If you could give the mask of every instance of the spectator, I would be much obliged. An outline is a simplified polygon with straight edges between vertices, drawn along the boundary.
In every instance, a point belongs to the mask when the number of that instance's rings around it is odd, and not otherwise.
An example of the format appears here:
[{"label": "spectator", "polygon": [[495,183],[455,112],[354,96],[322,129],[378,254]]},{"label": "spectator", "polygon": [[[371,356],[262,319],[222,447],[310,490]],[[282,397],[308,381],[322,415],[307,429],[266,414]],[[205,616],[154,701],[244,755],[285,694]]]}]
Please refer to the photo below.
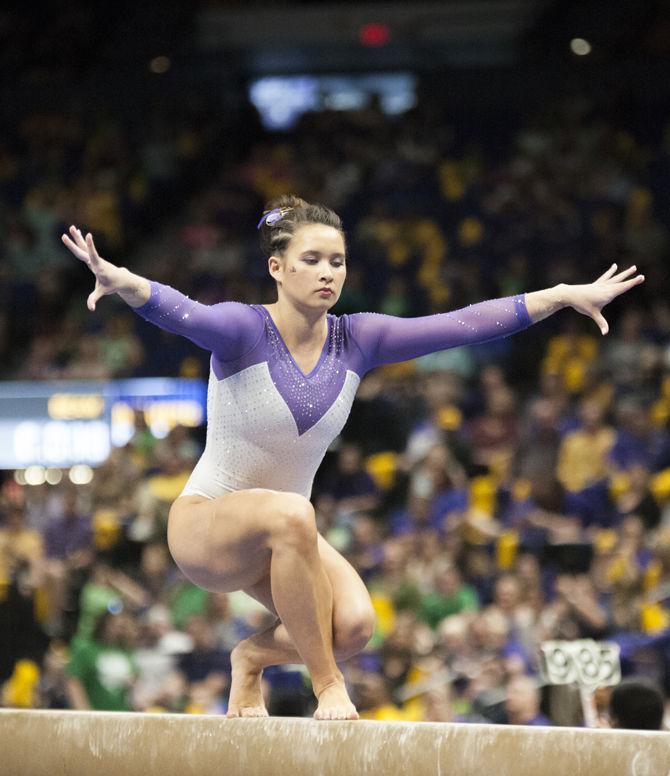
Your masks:
[{"label": "spectator", "polygon": [[493,471],[502,479],[506,479],[519,439],[519,432],[514,393],[506,386],[502,385],[487,392],[484,412],[471,421],[467,429],[467,439],[472,448],[474,462]]},{"label": "spectator", "polygon": [[44,540],[40,533],[26,526],[24,511],[18,504],[6,504],[0,507],[4,516],[0,529],[0,584],[7,585],[20,573],[22,583],[33,589],[37,588],[42,583],[44,551]]},{"label": "spectator", "polygon": [[634,465],[641,465],[654,472],[663,468],[670,455],[670,439],[666,431],[653,426],[651,414],[647,402],[638,398],[624,397],[616,405],[617,425],[616,440],[610,452],[610,458],[617,469],[625,471]]},{"label": "spectator", "polygon": [[50,519],[44,534],[46,550],[46,558],[50,560],[65,561],[78,553],[89,552],[93,550],[93,534],[90,516],[81,513],[78,503],[78,493],[75,487],[67,487],[63,489],[62,502],[62,510],[59,515]]},{"label": "spectator", "polygon": [[424,595],[421,600],[419,611],[419,618],[435,629],[444,618],[463,612],[475,611],[480,607],[477,594],[474,588],[463,582],[460,571],[452,564],[446,563],[436,570],[434,578],[434,590]]},{"label": "spectator", "polygon": [[230,674],[230,655],[217,644],[217,639],[212,625],[204,615],[194,614],[189,617],[184,631],[191,637],[192,649],[180,657],[180,667],[190,681],[205,679],[212,673]]},{"label": "spectator", "polygon": [[335,500],[336,508],[340,514],[345,515],[357,512],[368,512],[373,510],[379,505],[379,491],[373,479],[364,469],[361,452],[358,446],[350,443],[344,443],[338,452],[336,471],[322,487],[322,492],[329,495]]},{"label": "spectator", "polygon": [[517,575],[512,573],[506,573],[499,576],[494,583],[493,592],[493,602],[487,610],[501,615],[507,623],[510,630],[515,636],[526,643],[529,639],[529,634],[533,624],[533,614],[530,607],[523,597],[521,583]]},{"label": "spectator", "polygon": [[40,679],[39,690],[39,707],[49,709],[66,709],[70,708],[67,689],[68,677],[66,671],[68,660],[68,650],[62,642],[52,641],[44,657],[44,668]]},{"label": "spectator", "polygon": [[661,510],[650,489],[650,473],[648,468],[639,462],[631,465],[626,471],[627,486],[616,499],[616,505],[617,511],[621,517],[634,516],[638,517],[642,524],[643,530],[649,531],[657,528],[661,520]]},{"label": "spectator", "polygon": [[132,686],[139,675],[133,653],[136,641],[137,631],[135,623],[128,613],[107,611],[98,620],[90,638],[75,643],[66,670],[69,677],[67,684],[67,695],[71,708],[79,710],[132,711]]},{"label": "spectator", "polygon": [[108,320],[101,335],[101,361],[112,377],[125,377],[133,375],[134,371],[141,365],[144,356],[141,342],[133,330],[134,321],[129,314],[117,313],[114,317]]},{"label": "spectator", "polygon": [[612,690],[609,702],[610,727],[615,728],[642,730],[661,730],[663,726],[664,715],[665,711],[663,695],[657,686],[645,679],[631,677],[624,680]]},{"label": "spectator", "polygon": [[566,435],[560,448],[557,472],[559,480],[569,491],[577,493],[603,481],[607,474],[607,456],[615,441],[615,435],[613,429],[605,423],[604,410],[598,402],[592,399],[581,401],[580,410],[581,428]]},{"label": "spectator", "polygon": [[640,358],[645,350],[653,347],[646,339],[643,332],[644,319],[642,311],[629,307],[622,316],[618,329],[613,332],[614,336],[609,340],[603,355],[604,365],[618,387],[629,390],[640,387],[642,373],[640,369]]},{"label": "spectator", "polygon": [[560,620],[555,627],[557,636],[564,639],[587,638],[601,638],[606,634],[609,624],[607,610],[598,600],[592,580],[587,574],[575,575],[563,574],[558,577],[555,584],[557,596],[557,603],[560,607],[561,615]]},{"label": "spectator", "polygon": [[362,675],[355,689],[355,694],[360,712],[360,719],[386,720],[402,720],[406,718],[399,706],[393,702],[387,680],[382,675],[369,673]]},{"label": "spectator", "polygon": [[615,441],[615,430],[605,422],[605,410],[597,399],[589,398],[582,401],[580,407],[581,428],[566,435],[562,441],[556,473],[559,481],[566,489],[565,507],[570,512],[579,515],[584,525],[596,524],[605,525],[611,523],[612,511],[608,495],[606,478],[609,472],[608,456]]},{"label": "spectator", "polygon": [[50,518],[44,533],[46,553],[44,566],[45,582],[49,603],[49,629],[52,634],[62,634],[65,624],[63,617],[67,602],[72,573],[91,565],[94,551],[93,534],[90,516],[81,514],[78,504],[78,495],[75,487],[68,487],[63,491],[61,512]]},{"label": "spectator", "polygon": [[90,640],[95,632],[99,632],[98,621],[106,612],[122,610],[125,603],[138,609],[148,604],[150,600],[145,590],[135,583],[125,574],[112,568],[109,563],[97,556],[90,570],[90,576],[82,588],[80,596],[80,613],[73,644]]},{"label": "spectator", "polygon": [[528,676],[515,676],[507,682],[505,700],[505,708],[508,724],[521,725],[552,725],[551,720],[540,711],[540,692],[536,681]]}]

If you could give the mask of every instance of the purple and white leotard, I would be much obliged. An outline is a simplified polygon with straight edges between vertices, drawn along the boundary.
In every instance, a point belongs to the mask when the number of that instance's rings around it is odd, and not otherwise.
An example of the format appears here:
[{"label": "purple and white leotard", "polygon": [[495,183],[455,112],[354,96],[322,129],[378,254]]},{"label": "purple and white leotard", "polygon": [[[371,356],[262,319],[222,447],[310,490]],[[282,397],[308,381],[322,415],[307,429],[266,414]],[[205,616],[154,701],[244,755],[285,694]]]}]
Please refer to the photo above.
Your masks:
[{"label": "purple and white leotard", "polygon": [[407,360],[451,347],[482,342],[510,335],[531,325],[523,295],[482,302],[453,312],[408,319],[372,313],[327,316],[328,335],[316,367],[307,375],[301,371],[290,354],[265,306],[225,302],[209,306],[200,304],[172,288],[152,281],[150,300],[135,310],[142,317],[168,331],[184,336],[212,353],[208,392],[208,422],[205,449],[181,494],[213,498],[239,489],[262,488],[295,492],[310,498],[313,479],[329,445],[345,425],[360,381],[366,372],[379,365]]}]

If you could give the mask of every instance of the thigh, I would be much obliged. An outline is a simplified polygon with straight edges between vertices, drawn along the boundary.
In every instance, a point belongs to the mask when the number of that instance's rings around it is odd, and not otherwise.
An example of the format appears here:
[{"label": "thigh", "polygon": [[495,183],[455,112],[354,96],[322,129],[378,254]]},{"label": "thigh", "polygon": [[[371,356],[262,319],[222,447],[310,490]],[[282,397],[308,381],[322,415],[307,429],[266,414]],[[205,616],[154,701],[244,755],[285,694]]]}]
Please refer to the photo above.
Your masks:
[{"label": "thigh", "polygon": [[174,560],[185,575],[197,585],[211,591],[226,592],[243,589],[257,582],[268,574],[271,554],[270,541],[273,534],[273,522],[280,519],[285,502],[304,498],[295,494],[262,489],[248,489],[229,493],[215,499],[209,499],[199,496],[181,496],[172,505],[168,522],[168,544]]},{"label": "thigh", "polygon": [[[319,554],[333,590],[333,631],[348,628],[352,622],[370,615],[373,608],[369,593],[362,579],[352,565],[333,547],[319,534],[318,539]],[[272,598],[269,571],[267,575],[255,584],[243,590],[260,602],[273,613],[277,614]]]}]

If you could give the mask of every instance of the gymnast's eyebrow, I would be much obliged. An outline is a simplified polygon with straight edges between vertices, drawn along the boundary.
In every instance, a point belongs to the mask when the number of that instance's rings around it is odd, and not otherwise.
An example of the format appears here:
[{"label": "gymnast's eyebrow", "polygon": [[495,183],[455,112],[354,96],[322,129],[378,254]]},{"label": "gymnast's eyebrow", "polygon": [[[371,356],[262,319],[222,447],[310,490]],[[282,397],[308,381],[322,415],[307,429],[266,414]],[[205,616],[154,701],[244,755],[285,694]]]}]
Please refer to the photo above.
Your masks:
[{"label": "gymnast's eyebrow", "polygon": [[[304,256],[309,255],[321,256],[323,254],[317,250],[307,250],[300,253],[300,257]],[[345,258],[344,254],[338,252],[331,254],[331,258],[339,258],[343,259]]]}]

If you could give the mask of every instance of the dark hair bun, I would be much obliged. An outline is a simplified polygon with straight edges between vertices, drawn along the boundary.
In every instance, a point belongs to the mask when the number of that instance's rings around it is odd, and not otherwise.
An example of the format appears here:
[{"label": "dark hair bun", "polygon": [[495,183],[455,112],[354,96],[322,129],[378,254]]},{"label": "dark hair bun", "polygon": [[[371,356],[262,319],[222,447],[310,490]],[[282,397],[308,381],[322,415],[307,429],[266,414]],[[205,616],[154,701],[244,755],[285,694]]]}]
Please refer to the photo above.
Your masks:
[{"label": "dark hair bun", "polygon": [[309,203],[300,197],[290,194],[285,194],[270,201],[265,205],[264,212],[266,212],[278,208],[306,208],[311,207]]},{"label": "dark hair bun", "polygon": [[[259,226],[261,247],[265,256],[276,255],[281,255],[286,249],[297,228],[302,225],[314,223],[319,223],[334,227],[344,235],[341,220],[335,212],[322,205],[309,203],[303,199],[292,194],[285,194],[266,203],[263,211],[264,217]],[[269,224],[266,218],[272,214]]]}]

